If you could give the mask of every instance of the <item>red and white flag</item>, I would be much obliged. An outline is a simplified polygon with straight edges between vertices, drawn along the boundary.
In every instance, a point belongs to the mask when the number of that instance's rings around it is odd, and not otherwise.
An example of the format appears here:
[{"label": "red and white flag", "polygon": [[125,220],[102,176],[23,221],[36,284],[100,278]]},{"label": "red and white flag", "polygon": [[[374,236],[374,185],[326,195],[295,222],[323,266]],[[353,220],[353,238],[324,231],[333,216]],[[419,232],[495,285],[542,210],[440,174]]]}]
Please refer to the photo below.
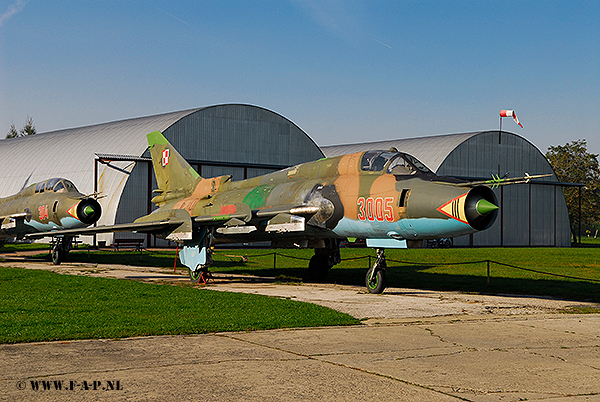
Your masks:
[{"label": "red and white flag", "polygon": [[514,110],[501,110],[500,113],[500,117],[512,117],[515,122],[522,128],[524,127],[522,125],[519,121]]}]

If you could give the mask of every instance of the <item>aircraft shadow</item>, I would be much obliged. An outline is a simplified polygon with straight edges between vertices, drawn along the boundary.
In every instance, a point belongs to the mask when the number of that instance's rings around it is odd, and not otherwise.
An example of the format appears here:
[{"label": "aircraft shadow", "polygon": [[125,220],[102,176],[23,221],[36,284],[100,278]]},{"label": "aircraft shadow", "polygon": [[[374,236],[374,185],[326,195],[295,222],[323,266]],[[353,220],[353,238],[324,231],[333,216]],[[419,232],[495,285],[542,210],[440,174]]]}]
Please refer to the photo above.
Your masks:
[{"label": "aircraft shadow", "polygon": [[[411,295],[422,294],[420,290],[443,291],[455,291],[467,293],[488,294],[508,294],[515,296],[548,298],[548,297],[572,301],[579,301],[600,302],[600,283],[570,280],[517,278],[495,277],[492,270],[489,286],[487,282],[486,268],[482,268],[482,276],[460,274],[458,267],[453,274],[425,272],[434,266],[417,266],[388,264],[386,274],[387,288],[397,288],[414,289],[414,291],[401,292],[397,294]],[[329,271],[326,282],[347,285],[364,286],[367,268],[333,268]],[[237,265],[234,269],[227,271],[236,274],[300,279],[304,277],[305,269],[293,268],[283,268],[258,270]]]},{"label": "aircraft shadow", "polygon": [[[565,280],[537,275],[540,279],[506,277],[494,276],[494,268],[492,268],[489,286],[486,275],[486,267],[482,265],[480,276],[463,274],[458,266],[450,273],[441,273],[427,272],[434,266],[420,265],[404,265],[389,261],[386,273],[387,288],[399,288],[419,290],[444,291],[456,291],[468,293],[523,295],[529,297],[551,297],[566,300],[600,302],[600,283],[576,280]],[[236,257],[229,260],[216,260],[209,271],[221,275],[231,274],[252,277],[255,282],[261,281],[258,277],[263,277],[265,283],[279,282],[281,283],[305,281],[307,263],[303,261],[274,268],[259,268],[251,262],[243,264]],[[161,267],[173,267],[175,253],[158,257],[135,253],[126,256],[120,252],[106,255],[88,256],[86,252],[68,254],[67,262],[115,263],[115,256],[118,254],[120,264],[143,265]],[[326,282],[365,287],[365,277],[367,270],[367,263],[362,267],[345,267],[343,262],[329,270]],[[241,278],[231,279],[239,283]],[[182,269],[178,263],[178,270]]]}]

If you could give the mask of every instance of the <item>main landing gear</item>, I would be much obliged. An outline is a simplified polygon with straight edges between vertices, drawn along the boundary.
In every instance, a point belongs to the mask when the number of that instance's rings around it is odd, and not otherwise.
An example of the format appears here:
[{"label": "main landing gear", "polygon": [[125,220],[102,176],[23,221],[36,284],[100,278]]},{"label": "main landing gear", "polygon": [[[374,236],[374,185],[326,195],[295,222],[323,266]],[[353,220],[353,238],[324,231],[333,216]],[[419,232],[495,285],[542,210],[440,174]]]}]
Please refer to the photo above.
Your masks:
[{"label": "main landing gear", "polygon": [[373,266],[368,271],[365,278],[365,283],[367,288],[370,293],[377,294],[382,293],[385,288],[386,284],[385,273],[387,266],[385,255],[385,249],[377,249],[377,260]]},{"label": "main landing gear", "polygon": [[339,249],[340,240],[336,239],[325,239],[325,247],[319,248],[315,248],[315,254],[310,260],[305,280],[312,282],[322,282],[326,280],[329,269],[335,265],[341,262],[340,247]]},{"label": "main landing gear", "polygon": [[[325,282],[328,271],[332,266],[341,262],[341,259],[339,246],[340,242],[335,239],[327,239],[325,247],[315,249],[315,254],[310,260],[305,280],[313,282]],[[365,283],[369,292],[376,294],[382,293],[386,286],[386,270],[387,266],[385,254],[385,249],[377,249],[377,259],[374,265],[368,271],[365,278]]]},{"label": "main landing gear", "polygon": [[52,261],[54,265],[60,265],[72,247],[72,237],[68,236],[61,237],[54,237],[54,245],[52,249],[51,255],[52,257]]}]

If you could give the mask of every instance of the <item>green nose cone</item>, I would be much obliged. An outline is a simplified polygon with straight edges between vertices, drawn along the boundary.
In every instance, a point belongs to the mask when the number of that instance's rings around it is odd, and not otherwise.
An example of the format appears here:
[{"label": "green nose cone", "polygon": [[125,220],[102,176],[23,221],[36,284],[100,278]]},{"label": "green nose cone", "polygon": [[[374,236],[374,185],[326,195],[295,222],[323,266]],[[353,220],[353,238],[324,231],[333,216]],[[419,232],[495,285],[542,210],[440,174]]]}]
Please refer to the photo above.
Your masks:
[{"label": "green nose cone", "polygon": [[93,207],[91,206],[86,206],[84,210],[84,214],[87,216],[93,215],[95,211]]},{"label": "green nose cone", "polygon": [[477,211],[480,215],[484,215],[493,211],[497,210],[499,207],[488,201],[484,199],[480,199],[477,203],[476,207]]}]

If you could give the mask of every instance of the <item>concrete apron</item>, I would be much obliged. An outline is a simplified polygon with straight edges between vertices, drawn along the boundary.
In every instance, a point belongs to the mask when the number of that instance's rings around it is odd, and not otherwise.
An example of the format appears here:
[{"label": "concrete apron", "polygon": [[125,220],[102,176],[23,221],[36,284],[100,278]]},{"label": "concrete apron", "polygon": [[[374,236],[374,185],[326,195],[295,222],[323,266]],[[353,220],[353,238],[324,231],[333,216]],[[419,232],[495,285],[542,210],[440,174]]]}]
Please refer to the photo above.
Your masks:
[{"label": "concrete apron", "polygon": [[[447,292],[423,292],[405,289],[391,289],[385,295],[367,295],[358,288],[333,286],[291,286],[260,283],[253,284],[217,277],[214,289],[268,294],[316,301],[334,308],[344,306],[360,318],[369,317],[362,326],[136,338],[117,340],[99,340],[10,345],[0,345],[0,400],[307,400],[378,400],[435,401],[455,400],[494,401],[544,400],[553,401],[600,401],[600,315],[573,315],[550,313],[559,308],[579,303],[531,298],[469,295]],[[123,271],[118,276],[147,276],[146,280],[165,280],[163,274],[151,269],[95,267],[95,273]],[[64,266],[61,270],[81,273],[85,267]]]}]

